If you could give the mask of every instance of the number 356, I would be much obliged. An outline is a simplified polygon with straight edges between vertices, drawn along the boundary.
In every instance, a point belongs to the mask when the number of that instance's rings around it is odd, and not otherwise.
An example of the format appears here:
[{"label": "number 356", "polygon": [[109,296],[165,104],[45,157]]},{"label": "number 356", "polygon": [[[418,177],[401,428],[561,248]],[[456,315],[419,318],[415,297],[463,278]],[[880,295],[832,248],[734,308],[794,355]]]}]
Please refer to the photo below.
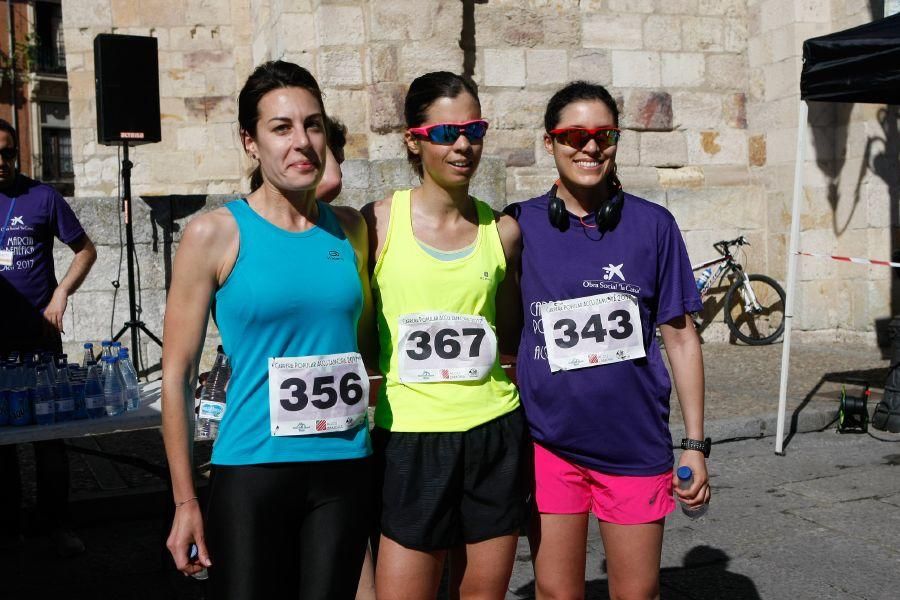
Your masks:
[{"label": "number 356", "polygon": [[335,387],[335,376],[320,376],[313,379],[312,391],[308,392],[308,385],[306,381],[300,378],[288,378],[281,383],[280,390],[289,392],[289,397],[285,398],[282,394],[280,402],[284,409],[290,411],[301,411],[309,404],[319,409],[328,409],[334,406],[339,399],[348,405],[356,405],[363,397],[363,389],[360,383],[361,378],[356,372],[348,372],[342,376],[339,383]]}]

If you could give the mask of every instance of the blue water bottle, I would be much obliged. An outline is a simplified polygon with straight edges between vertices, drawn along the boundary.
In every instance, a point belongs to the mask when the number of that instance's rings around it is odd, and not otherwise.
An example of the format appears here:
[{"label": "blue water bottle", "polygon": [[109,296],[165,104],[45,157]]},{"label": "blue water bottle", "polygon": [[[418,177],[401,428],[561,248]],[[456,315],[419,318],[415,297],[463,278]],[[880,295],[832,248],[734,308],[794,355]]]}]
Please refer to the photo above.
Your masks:
[{"label": "blue water bottle", "polygon": [[33,370],[21,363],[13,366],[12,370],[9,399],[10,425],[17,426],[26,426],[33,424],[33,398],[34,390],[28,386],[33,376]]},{"label": "blue water bottle", "polygon": [[67,356],[62,354],[58,359],[56,365],[56,379],[54,387],[55,395],[55,418],[56,422],[63,422],[72,420],[75,410],[75,403],[69,379],[68,373]]},{"label": "blue water bottle", "polygon": [[124,412],[125,408],[125,387],[120,373],[116,365],[118,358],[114,356],[105,356],[103,359],[104,363],[103,376],[103,388],[106,401],[106,411],[108,416],[115,416]]},{"label": "blue water bottle", "polygon": [[36,384],[35,389],[36,393],[34,403],[34,412],[35,422],[39,425],[46,425],[55,423],[55,399],[54,386],[49,368],[47,363],[42,363],[35,367],[35,374]]},{"label": "blue water bottle", "polygon": [[99,418],[107,416],[105,395],[100,378],[100,368],[96,365],[92,365],[88,370],[87,379],[84,385],[84,401],[86,410],[89,418]]},{"label": "blue water bottle", "polygon": [[10,421],[9,406],[9,397],[11,390],[11,371],[6,363],[0,364],[0,426],[8,425]]}]

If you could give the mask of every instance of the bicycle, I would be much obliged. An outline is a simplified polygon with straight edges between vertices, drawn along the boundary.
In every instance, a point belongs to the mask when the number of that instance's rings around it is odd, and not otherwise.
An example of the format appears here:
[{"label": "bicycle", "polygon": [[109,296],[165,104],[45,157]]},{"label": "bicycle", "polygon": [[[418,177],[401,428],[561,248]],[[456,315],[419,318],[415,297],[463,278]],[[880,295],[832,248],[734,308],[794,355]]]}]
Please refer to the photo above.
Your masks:
[{"label": "bicycle", "polygon": [[[767,345],[777,340],[784,332],[785,291],[773,278],[760,274],[747,274],[732,252],[731,248],[751,245],[743,235],[733,240],[724,240],[714,243],[713,248],[722,256],[691,266],[694,272],[700,271],[700,275],[696,280],[702,301],[706,299],[713,288],[721,286],[727,276],[731,282],[724,300],[724,320],[730,331],[736,338],[749,345]],[[698,330],[703,329],[699,320],[699,314],[695,313],[694,322]],[[711,267],[719,265],[715,270]]]}]

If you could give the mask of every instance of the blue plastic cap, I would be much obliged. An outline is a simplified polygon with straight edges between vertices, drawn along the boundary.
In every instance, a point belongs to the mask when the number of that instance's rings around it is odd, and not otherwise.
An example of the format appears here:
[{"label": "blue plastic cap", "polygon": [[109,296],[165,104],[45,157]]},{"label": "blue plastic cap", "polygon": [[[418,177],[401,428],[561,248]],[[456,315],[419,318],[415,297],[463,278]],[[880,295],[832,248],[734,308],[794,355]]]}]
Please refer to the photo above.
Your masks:
[{"label": "blue plastic cap", "polygon": [[681,480],[690,480],[693,474],[692,469],[688,466],[682,466],[677,469],[677,477]]},{"label": "blue plastic cap", "polygon": [[89,348],[93,348],[93,344],[91,343],[84,343],[83,346],[83,348],[87,349]]},{"label": "blue plastic cap", "polygon": [[108,340],[104,340],[101,342],[101,346],[103,347],[107,347],[111,345],[111,342]]}]

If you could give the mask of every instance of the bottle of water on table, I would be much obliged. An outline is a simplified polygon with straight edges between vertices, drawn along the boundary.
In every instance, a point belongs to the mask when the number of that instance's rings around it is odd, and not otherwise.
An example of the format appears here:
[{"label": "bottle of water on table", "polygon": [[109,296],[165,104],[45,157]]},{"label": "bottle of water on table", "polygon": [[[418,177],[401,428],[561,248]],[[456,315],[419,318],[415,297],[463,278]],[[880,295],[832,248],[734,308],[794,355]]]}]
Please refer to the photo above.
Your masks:
[{"label": "bottle of water on table", "polygon": [[35,422],[39,425],[46,425],[55,423],[55,400],[54,385],[49,368],[48,363],[44,362],[39,364],[35,368],[35,380],[36,378],[34,409]]},{"label": "bottle of water on table", "polygon": [[199,411],[196,422],[195,435],[195,440],[212,440],[216,439],[220,422],[224,416],[226,405],[226,395],[225,390],[231,371],[228,357],[224,353],[223,348],[219,346],[215,362],[201,391]]},{"label": "bottle of water on table", "polygon": [[34,421],[33,417],[35,393],[35,374],[30,355],[24,363],[18,361],[11,364],[9,403],[10,425],[17,426],[24,426],[31,425]]},{"label": "bottle of water on table", "polygon": [[130,360],[127,348],[121,348],[118,353],[120,369],[126,386],[126,410],[137,410],[140,406],[140,390],[138,378],[135,370]]},{"label": "bottle of water on table", "polygon": [[108,416],[115,416],[124,412],[125,408],[125,387],[124,382],[117,366],[118,358],[113,356],[104,356],[103,379],[103,388],[105,399],[106,412]]},{"label": "bottle of water on table", "polygon": [[90,418],[98,418],[107,416],[106,407],[106,401],[103,386],[100,379],[100,368],[97,364],[88,368],[87,378],[85,382],[85,406],[87,413]]},{"label": "bottle of water on table", "polygon": [[95,362],[93,351],[93,344],[89,342],[83,344],[84,352],[83,354],[82,367],[87,369],[89,365]]},{"label": "bottle of water on table", "polygon": [[75,403],[68,375],[67,356],[62,354],[57,360],[56,369],[56,378],[54,386],[55,396],[55,417],[57,422],[62,422],[72,420],[75,410]]},{"label": "bottle of water on table", "polygon": [[[678,487],[683,490],[689,489],[693,482],[693,474],[692,469],[688,466],[682,466],[677,469]],[[698,519],[706,514],[708,507],[707,503],[694,507],[681,503],[682,512],[691,519]]]},{"label": "bottle of water on table", "polygon": [[10,421],[9,404],[9,398],[11,391],[11,377],[12,371],[5,362],[0,365],[0,426],[4,426],[8,425]]}]

